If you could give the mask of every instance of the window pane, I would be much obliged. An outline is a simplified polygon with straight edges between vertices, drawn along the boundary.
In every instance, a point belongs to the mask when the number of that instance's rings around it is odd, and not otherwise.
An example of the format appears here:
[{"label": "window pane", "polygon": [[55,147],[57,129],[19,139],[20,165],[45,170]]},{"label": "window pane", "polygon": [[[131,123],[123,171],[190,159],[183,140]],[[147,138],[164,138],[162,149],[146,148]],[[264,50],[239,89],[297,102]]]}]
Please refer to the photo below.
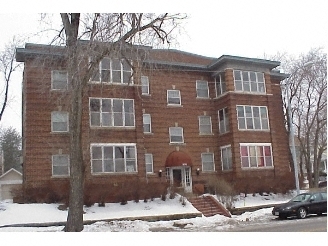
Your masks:
[{"label": "window pane", "polygon": [[111,112],[111,100],[109,99],[102,99],[102,112]]},{"label": "window pane", "polygon": [[245,116],[244,113],[244,107],[242,106],[237,106],[237,116],[240,117],[244,117]]},{"label": "window pane", "polygon": [[95,173],[101,172],[103,171],[102,166],[102,161],[100,160],[92,160],[92,171]]},{"label": "window pane", "polygon": [[115,159],[122,158],[124,158],[124,147],[122,146],[116,146],[115,149]]},{"label": "window pane", "polygon": [[112,59],[112,69],[115,70],[121,70],[121,61],[118,59]]},{"label": "window pane", "polygon": [[90,111],[96,112],[100,112],[100,100],[98,99],[90,99]]},{"label": "window pane", "polygon": [[249,163],[248,157],[241,157],[242,167],[249,167],[250,166]]},{"label": "window pane", "polygon": [[104,82],[110,82],[110,70],[101,70],[101,81]]},{"label": "window pane", "polygon": [[100,126],[100,113],[97,113],[91,112],[90,116],[91,118],[91,126]]},{"label": "window pane", "polygon": [[135,158],[135,147],[131,146],[127,146],[126,149],[126,158]]},{"label": "window pane", "polygon": [[104,159],[113,159],[113,147],[111,146],[108,146],[104,147]]},{"label": "window pane", "polygon": [[121,83],[121,71],[112,71],[112,82],[115,83]]},{"label": "window pane", "polygon": [[134,112],[133,105],[133,100],[124,100],[124,111],[126,112],[130,112],[130,113]]},{"label": "window pane", "polygon": [[109,70],[110,68],[110,59],[108,58],[103,58],[101,62],[101,68],[104,69]]},{"label": "window pane", "polygon": [[240,71],[235,70],[234,73],[234,79],[237,80],[241,80],[241,75]]},{"label": "window pane", "polygon": [[117,159],[116,157],[115,162],[115,172],[125,172],[125,170],[124,159]]},{"label": "window pane", "polygon": [[126,163],[126,168],[127,170],[125,171],[130,172],[135,172],[136,170],[135,160],[134,159],[132,160],[127,160]]},{"label": "window pane", "polygon": [[102,157],[102,149],[101,147],[97,147],[93,146],[92,149],[92,159],[100,159],[101,161]]},{"label": "window pane", "polygon": [[107,159],[109,160],[104,160],[104,172],[114,172],[114,163],[112,159]]}]

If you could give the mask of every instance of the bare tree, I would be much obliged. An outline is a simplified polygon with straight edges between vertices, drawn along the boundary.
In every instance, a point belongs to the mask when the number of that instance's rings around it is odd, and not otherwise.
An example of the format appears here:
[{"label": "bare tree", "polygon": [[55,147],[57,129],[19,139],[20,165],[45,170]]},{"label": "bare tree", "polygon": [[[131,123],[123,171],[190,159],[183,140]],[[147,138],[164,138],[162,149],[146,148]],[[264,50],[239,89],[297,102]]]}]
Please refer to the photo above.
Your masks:
[{"label": "bare tree", "polygon": [[20,64],[15,62],[15,49],[19,43],[17,41],[14,37],[13,40],[5,46],[4,50],[0,52],[0,69],[1,77],[3,77],[3,85],[0,92],[1,99],[0,110],[0,123],[2,118],[2,117],[6,108],[8,104],[9,94],[9,88],[11,79],[13,72],[17,70],[20,65]]},{"label": "bare tree", "polygon": [[[297,58],[290,58],[286,60],[285,71],[291,74],[289,86],[290,97],[285,99],[285,105],[291,104],[292,117],[296,136],[300,145],[299,155],[301,176],[305,176],[304,171],[307,173],[307,178],[310,182],[310,187],[315,187],[318,185],[319,169],[319,165],[323,153],[327,147],[327,136],[326,132],[327,126],[327,58],[325,52],[324,54],[321,48],[311,50],[306,54],[302,54]],[[289,124],[288,113],[286,123],[290,129]],[[305,170],[301,168],[305,165]]]},{"label": "bare tree", "polygon": [[[161,14],[157,15],[153,14],[126,14],[122,13],[116,14],[88,14],[82,15],[78,13],[61,13],[63,28],[59,33],[59,40],[63,40],[66,47],[68,81],[71,86],[70,105],[70,179],[69,210],[65,231],[83,231],[83,191],[84,173],[81,128],[82,130],[82,100],[86,85],[98,67],[99,62],[106,56],[115,56],[124,58],[131,55],[136,46],[131,45],[150,45],[154,46],[165,43],[169,44],[173,37],[173,31],[179,25],[179,21],[186,17],[178,14]],[[138,53],[133,57],[137,59]]]}]

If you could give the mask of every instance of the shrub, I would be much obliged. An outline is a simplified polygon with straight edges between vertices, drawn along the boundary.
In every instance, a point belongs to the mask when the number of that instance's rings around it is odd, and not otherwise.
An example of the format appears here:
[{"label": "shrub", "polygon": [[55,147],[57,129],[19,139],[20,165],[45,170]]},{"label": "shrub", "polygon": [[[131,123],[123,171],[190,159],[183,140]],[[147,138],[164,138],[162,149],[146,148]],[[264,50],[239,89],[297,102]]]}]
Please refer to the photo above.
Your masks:
[{"label": "shrub", "polygon": [[232,206],[235,201],[235,197],[236,193],[231,185],[223,179],[219,179],[213,177],[209,179],[208,184],[209,189],[212,190],[217,197],[220,202],[226,206],[227,209],[232,208]]}]

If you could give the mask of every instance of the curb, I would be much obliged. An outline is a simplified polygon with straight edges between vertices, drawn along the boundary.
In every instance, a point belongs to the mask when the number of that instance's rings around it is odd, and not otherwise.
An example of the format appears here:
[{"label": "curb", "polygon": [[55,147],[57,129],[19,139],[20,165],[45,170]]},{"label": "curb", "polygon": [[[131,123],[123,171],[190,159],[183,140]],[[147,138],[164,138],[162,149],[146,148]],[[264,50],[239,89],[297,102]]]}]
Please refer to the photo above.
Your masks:
[{"label": "curb", "polygon": [[[132,221],[139,220],[151,222],[162,221],[166,221],[184,219],[188,219],[198,217],[202,217],[202,213],[198,212],[200,213],[194,213],[176,214],[164,215],[152,216],[130,217],[126,217],[107,219],[91,220],[87,220],[83,221],[84,226],[85,225],[89,225],[93,224],[97,222],[104,222],[119,221],[130,220]],[[61,221],[63,222],[57,222],[35,223],[29,223],[1,225],[0,228],[15,227],[40,227],[61,226],[65,226],[66,224],[66,220],[65,222]]]}]

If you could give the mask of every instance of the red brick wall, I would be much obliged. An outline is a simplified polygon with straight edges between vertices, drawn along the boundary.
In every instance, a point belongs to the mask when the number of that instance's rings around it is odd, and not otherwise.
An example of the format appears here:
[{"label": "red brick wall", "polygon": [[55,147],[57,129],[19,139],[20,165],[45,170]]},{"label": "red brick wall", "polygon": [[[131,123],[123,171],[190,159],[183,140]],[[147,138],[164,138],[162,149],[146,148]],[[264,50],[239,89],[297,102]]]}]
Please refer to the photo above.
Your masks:
[{"label": "red brick wall", "polygon": [[[140,73],[149,77],[150,85],[150,96],[141,95],[141,86],[88,85],[83,102],[84,107],[83,116],[83,139],[85,174],[88,182],[115,185],[120,182],[128,181],[132,178],[146,180],[144,154],[152,152],[154,160],[154,174],[148,175],[148,180],[156,182],[164,182],[165,177],[159,178],[157,173],[160,168],[165,172],[165,160],[170,153],[178,148],[190,156],[193,164],[192,169],[193,184],[206,183],[210,176],[215,176],[229,180],[239,192],[247,189],[251,192],[260,190],[264,183],[271,189],[282,180],[291,180],[291,183],[286,182],[286,187],[291,187],[293,181],[289,168],[288,138],[284,127],[280,87],[276,85],[279,81],[270,82],[270,75],[265,75],[267,95],[254,95],[235,93],[231,92],[219,98],[215,99],[215,89],[214,80],[210,77],[210,73],[198,71],[166,70],[145,70]],[[59,105],[66,111],[68,107],[67,95],[50,91],[51,69],[58,69],[57,64],[38,64],[28,61],[25,64],[24,79],[24,123],[23,135],[24,145],[24,186],[29,187],[39,187],[46,184],[50,181],[55,182],[67,181],[67,178],[52,178],[51,173],[51,155],[58,153],[61,148],[63,154],[69,154],[69,133],[51,133],[51,111],[58,110]],[[126,143],[137,143],[137,158],[138,174],[115,175],[111,174],[97,175],[91,175],[90,156],[90,143]],[[89,128],[89,97],[104,97],[134,98],[136,128],[132,129],[103,129]],[[259,142],[272,143],[274,169],[256,170],[241,170],[239,144],[244,142]],[[236,109],[236,105],[249,105],[268,106],[270,132],[238,131]],[[220,146],[231,144],[233,152],[233,171],[227,172],[222,171],[220,156]],[[195,172],[196,168],[202,169],[201,160],[201,153],[208,151],[214,153],[216,171],[211,173],[201,172],[198,177]],[[220,136],[218,132],[218,110],[225,107],[229,107],[230,121],[230,132]],[[180,145],[170,145],[169,140],[169,127],[173,127],[176,123],[183,128],[185,143]],[[211,116],[213,135],[199,135],[198,117],[205,114]],[[174,87],[181,92],[182,107],[167,107],[167,90]],[[202,99],[196,98],[196,80],[208,80],[210,89],[210,99]],[[143,134],[142,116],[144,112],[151,115],[152,134]],[[227,68],[225,76],[228,91],[233,91],[233,71]],[[134,80],[137,85],[140,79],[139,70]]]}]

